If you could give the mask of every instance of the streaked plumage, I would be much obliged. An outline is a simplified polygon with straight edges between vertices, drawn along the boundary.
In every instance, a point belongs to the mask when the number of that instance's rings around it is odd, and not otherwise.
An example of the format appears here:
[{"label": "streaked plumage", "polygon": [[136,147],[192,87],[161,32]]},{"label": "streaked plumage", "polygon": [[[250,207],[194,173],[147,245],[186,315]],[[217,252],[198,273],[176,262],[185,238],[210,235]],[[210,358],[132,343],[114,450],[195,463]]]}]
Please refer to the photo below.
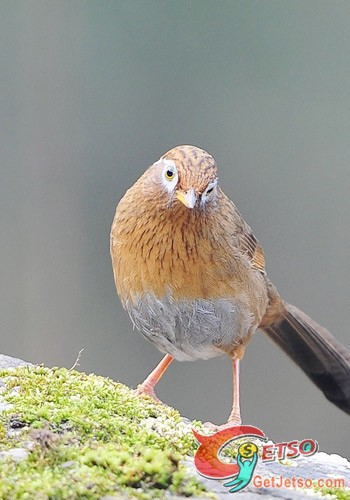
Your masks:
[{"label": "streaked plumage", "polygon": [[[116,286],[122,303],[138,330],[168,356],[167,363],[174,357],[179,360],[203,359],[222,354],[230,355],[235,364],[243,356],[245,347],[260,324],[276,342],[280,329],[285,330],[285,318],[293,314],[266,276],[264,254],[261,246],[235,206],[226,196],[217,183],[217,169],[214,159],[204,150],[191,146],[179,146],[172,149],[155,162],[126,193],[118,205],[111,230],[111,253]],[[333,402],[346,411],[350,411],[350,356],[346,350],[341,353],[347,369],[340,374],[335,373],[335,382],[341,389],[343,396]],[[337,372],[332,351],[338,348],[338,343],[324,345],[316,342],[316,357],[322,358],[324,371]],[[308,344],[309,331],[298,321],[289,330],[287,344],[292,347],[296,335],[302,344]],[[307,359],[302,368],[325,393],[332,400],[331,392],[311,377]],[[153,394],[153,386],[159,378],[157,372],[148,392]],[[294,350],[283,347],[289,355]],[[239,421],[235,410],[234,420]]]}]

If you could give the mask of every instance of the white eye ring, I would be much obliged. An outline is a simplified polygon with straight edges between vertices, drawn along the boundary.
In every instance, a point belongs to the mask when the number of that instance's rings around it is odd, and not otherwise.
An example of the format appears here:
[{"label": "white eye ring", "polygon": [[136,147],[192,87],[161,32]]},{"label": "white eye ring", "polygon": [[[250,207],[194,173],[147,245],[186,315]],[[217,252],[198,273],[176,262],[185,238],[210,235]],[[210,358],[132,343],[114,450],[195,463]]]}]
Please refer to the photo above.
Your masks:
[{"label": "white eye ring", "polygon": [[215,179],[215,180],[209,183],[204,193],[206,197],[207,196],[210,195],[213,191],[214,189],[217,185],[217,179]]},{"label": "white eye ring", "polygon": [[206,199],[210,198],[213,193],[214,190],[217,185],[217,179],[216,179],[209,183],[206,189],[203,193],[201,197],[201,203],[203,204],[208,200]]},{"label": "white eye ring", "polygon": [[162,158],[158,161],[163,165],[162,176],[162,182],[164,186],[168,192],[173,192],[178,182],[178,174],[177,169],[174,162],[173,161]]}]

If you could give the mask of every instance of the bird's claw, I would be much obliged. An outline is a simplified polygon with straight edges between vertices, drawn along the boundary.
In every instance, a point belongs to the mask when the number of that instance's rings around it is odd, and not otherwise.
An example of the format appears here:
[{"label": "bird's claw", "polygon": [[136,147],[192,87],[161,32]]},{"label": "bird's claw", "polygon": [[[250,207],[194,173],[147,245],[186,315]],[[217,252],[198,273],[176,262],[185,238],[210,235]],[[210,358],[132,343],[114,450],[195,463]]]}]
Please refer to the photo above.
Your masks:
[{"label": "bird's claw", "polygon": [[217,432],[232,427],[241,425],[241,420],[239,419],[236,420],[234,419],[230,420],[227,423],[219,425],[218,424],[214,424],[211,422],[206,422],[203,424],[205,428],[206,428],[214,432]]},{"label": "bird's claw", "polygon": [[151,397],[152,399],[158,403],[159,403],[163,404],[161,400],[157,397],[153,388],[143,384],[140,384],[135,391],[137,395],[145,395]]}]

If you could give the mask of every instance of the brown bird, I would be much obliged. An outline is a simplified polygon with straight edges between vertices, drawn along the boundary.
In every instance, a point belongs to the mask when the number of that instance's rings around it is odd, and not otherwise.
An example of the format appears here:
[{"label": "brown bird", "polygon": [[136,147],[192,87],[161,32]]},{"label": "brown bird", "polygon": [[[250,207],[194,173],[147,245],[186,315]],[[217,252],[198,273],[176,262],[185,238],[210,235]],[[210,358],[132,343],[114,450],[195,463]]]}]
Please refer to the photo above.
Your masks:
[{"label": "brown bird", "polygon": [[326,330],[297,308],[283,301],[266,274],[263,249],[233,203],[226,196],[218,185],[217,167],[213,157],[203,150],[193,146],[183,145],[171,149],[152,165],[126,193],[118,205],[111,231],[111,253],[116,287],[123,305],[137,329],[167,355],[139,387],[139,392],[155,397],[154,387],[173,359],[182,360],[204,359],[225,354],[231,357],[233,364],[233,406],[228,423],[241,424],[239,397],[239,363],[252,336],[259,327],[291,357],[332,403],[350,415],[350,352]]}]

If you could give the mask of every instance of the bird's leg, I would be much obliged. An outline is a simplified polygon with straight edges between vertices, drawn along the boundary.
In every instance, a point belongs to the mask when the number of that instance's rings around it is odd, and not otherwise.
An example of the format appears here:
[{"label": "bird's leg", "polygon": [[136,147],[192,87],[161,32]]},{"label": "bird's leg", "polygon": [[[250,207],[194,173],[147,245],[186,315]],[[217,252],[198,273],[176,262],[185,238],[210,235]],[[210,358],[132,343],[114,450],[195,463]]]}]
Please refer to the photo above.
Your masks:
[{"label": "bird's leg", "polygon": [[235,357],[232,357],[233,381],[233,399],[232,410],[227,422],[227,423],[220,425],[215,425],[210,422],[206,422],[204,425],[208,428],[216,432],[220,430],[234,426],[238,426],[242,424],[240,409],[239,377],[239,373],[240,361],[244,354],[244,348],[241,348],[235,352]]},{"label": "bird's leg", "polygon": [[235,358],[237,359],[232,359],[233,377],[233,401],[232,410],[228,420],[228,423],[232,425],[241,425],[242,421],[241,419],[240,404],[239,380],[240,364],[240,358]]},{"label": "bird's leg", "polygon": [[138,386],[137,391],[138,394],[145,394],[150,396],[158,402],[160,402],[155,393],[154,388],[161,378],[167,369],[170,364],[173,360],[172,356],[167,353],[164,357],[152,372],[148,376],[143,383]]}]

